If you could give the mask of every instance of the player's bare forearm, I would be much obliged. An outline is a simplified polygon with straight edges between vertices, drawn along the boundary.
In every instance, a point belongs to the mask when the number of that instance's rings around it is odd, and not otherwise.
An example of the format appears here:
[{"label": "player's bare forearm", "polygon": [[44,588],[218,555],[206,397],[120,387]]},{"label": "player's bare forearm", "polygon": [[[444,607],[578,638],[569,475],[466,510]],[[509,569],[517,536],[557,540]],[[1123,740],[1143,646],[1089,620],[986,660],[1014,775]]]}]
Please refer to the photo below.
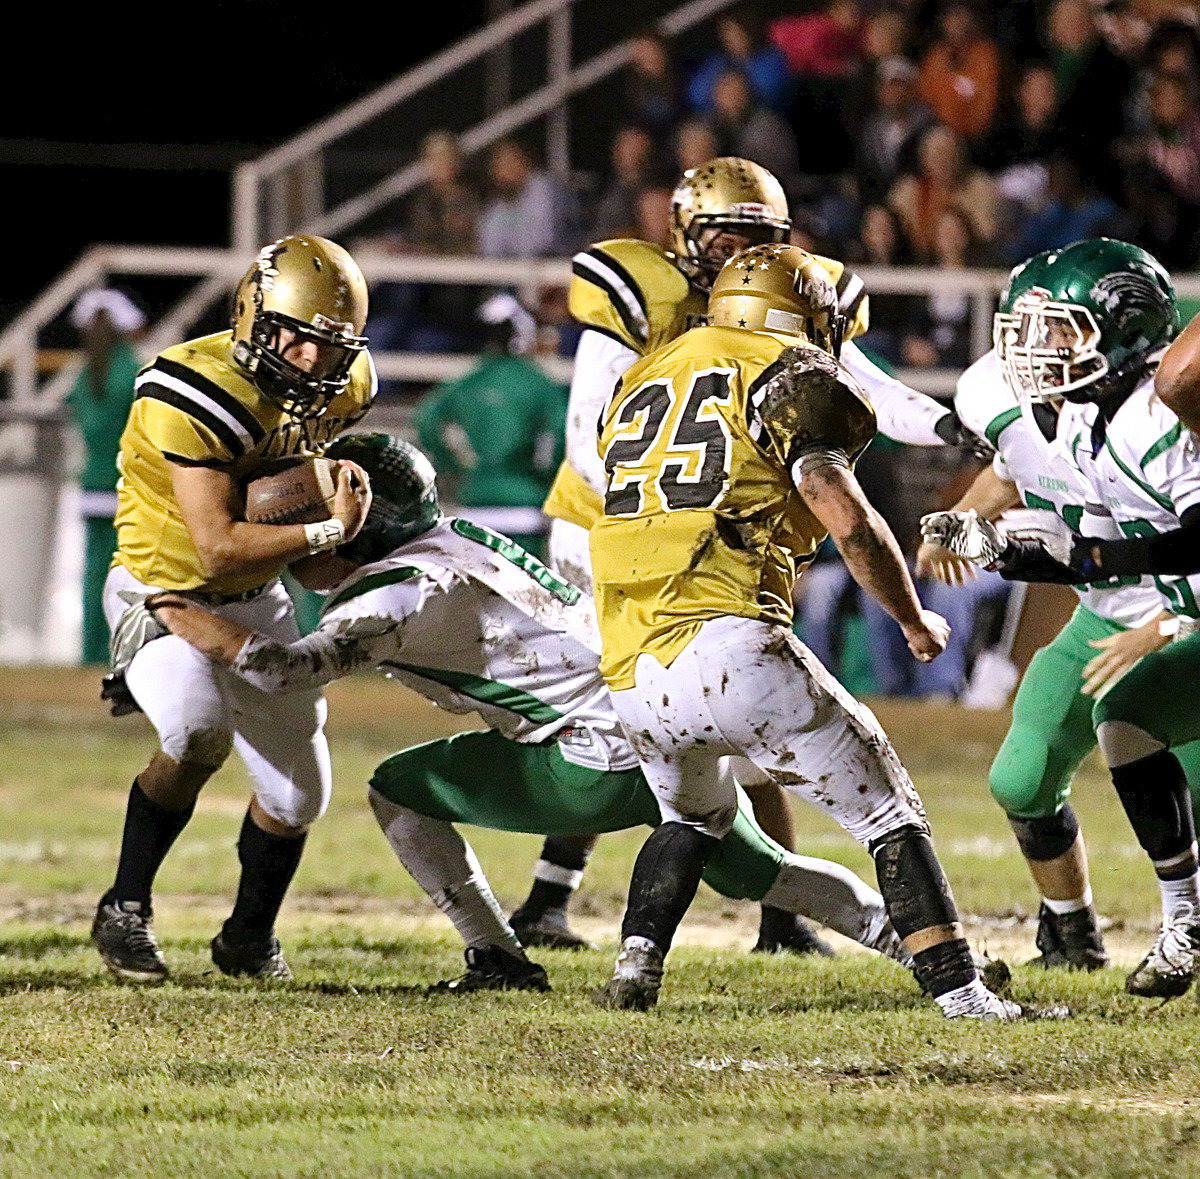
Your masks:
[{"label": "player's bare forearm", "polygon": [[196,648],[213,661],[224,666],[232,665],[246,642],[255,632],[227,618],[217,615],[201,606],[177,595],[163,594],[147,599],[147,606],[170,631]]},{"label": "player's bare forearm", "polygon": [[852,471],[844,464],[823,464],[810,467],[799,482],[798,489],[807,506],[828,531],[856,582],[868,593],[903,627],[919,625],[921,616],[921,606],[910,575],[896,540],[884,520],[867,500]]},{"label": "player's bare forearm", "polygon": [[1178,336],[1165,353],[1155,375],[1155,392],[1192,433],[1200,434],[1200,315],[1197,315]]},{"label": "player's bare forearm", "polygon": [[238,518],[242,510],[241,495],[235,480],[226,472],[204,467],[191,467],[172,463],[171,468],[175,497],[205,573],[210,578],[234,576],[271,575],[292,560],[308,554],[310,547],[304,525],[269,525],[249,523]]},{"label": "player's bare forearm", "polygon": [[967,490],[951,510],[960,511],[974,510],[985,519],[994,520],[1005,511],[1019,505],[1020,497],[1016,485],[1000,477],[989,465],[982,470]]}]

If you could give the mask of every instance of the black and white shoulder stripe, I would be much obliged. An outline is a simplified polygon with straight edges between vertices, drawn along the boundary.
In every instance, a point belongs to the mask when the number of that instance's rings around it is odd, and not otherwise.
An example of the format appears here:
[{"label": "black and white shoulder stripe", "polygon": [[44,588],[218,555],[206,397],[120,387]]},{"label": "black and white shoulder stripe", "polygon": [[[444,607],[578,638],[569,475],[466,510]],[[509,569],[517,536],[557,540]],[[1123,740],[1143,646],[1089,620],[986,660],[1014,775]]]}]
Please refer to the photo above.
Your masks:
[{"label": "black and white shoulder stripe", "polygon": [[265,438],[265,430],[248,408],[214,381],[178,362],[160,356],[136,378],[135,390],[138,397],[148,397],[171,405],[194,418],[218,438],[234,457],[240,457]]},{"label": "black and white shoulder stripe", "polygon": [[839,305],[839,309],[848,321],[853,321],[866,294],[865,284],[861,278],[848,268],[844,268],[836,286]]},{"label": "black and white shoulder stripe", "polygon": [[575,255],[571,269],[575,275],[601,288],[609,297],[630,337],[644,345],[648,341],[649,331],[648,312],[643,293],[628,271],[614,258],[598,248],[594,247]]}]

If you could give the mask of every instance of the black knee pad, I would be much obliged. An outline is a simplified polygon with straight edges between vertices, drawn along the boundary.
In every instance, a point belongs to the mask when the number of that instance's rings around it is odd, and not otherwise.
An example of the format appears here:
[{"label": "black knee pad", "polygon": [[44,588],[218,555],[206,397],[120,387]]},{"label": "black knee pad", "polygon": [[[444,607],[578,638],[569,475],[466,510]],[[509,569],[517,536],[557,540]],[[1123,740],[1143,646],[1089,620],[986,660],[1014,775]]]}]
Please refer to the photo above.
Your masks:
[{"label": "black knee pad", "polygon": [[891,921],[899,936],[904,938],[919,930],[933,926],[954,924],[958,917],[948,882],[937,860],[927,830],[914,824],[909,824],[889,832],[871,843],[870,850],[875,862],[878,882]]},{"label": "black knee pad", "polygon": [[1185,775],[1177,758],[1168,749],[1111,769],[1114,786],[1139,843],[1154,862],[1169,860],[1184,853],[1195,839],[1195,831]]},{"label": "black knee pad", "polygon": [[1053,860],[1063,856],[1074,844],[1079,832],[1078,821],[1070,805],[1064,805],[1061,810],[1052,816],[1032,818],[1007,817],[1022,852],[1027,860],[1037,862]]}]

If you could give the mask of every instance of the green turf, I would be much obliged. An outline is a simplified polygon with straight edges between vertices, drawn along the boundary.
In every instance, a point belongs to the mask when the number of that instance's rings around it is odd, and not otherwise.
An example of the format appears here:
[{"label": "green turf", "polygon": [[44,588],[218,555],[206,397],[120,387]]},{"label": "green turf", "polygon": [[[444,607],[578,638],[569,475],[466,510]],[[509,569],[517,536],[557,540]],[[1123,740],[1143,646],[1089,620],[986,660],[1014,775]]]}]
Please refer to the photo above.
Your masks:
[{"label": "green turf", "polygon": [[[644,1016],[599,1012],[586,1001],[611,964],[612,942],[584,955],[541,953],[556,988],[550,996],[425,996],[422,986],[460,969],[460,947],[392,859],[361,798],[368,771],[387,750],[455,726],[389,686],[347,684],[334,696],[335,805],[314,833],[280,929],[298,982],[276,991],[214,977],[205,949],[235,886],[234,840],[245,800],[244,778],[232,767],[215,780],[162,874],[157,917],[176,981],[143,991],[110,983],[86,941],[87,912],[111,875],[125,793],[149,746],[140,721],[110,722],[88,703],[91,683],[73,675],[0,676],[0,1080],[0,1174],[29,1175],[968,1175],[1183,1175],[1200,1172],[1200,1016],[1191,998],[1161,1007],[1125,997],[1117,969],[1089,978],[1017,970],[1016,996],[1071,1003],[1078,1017],[1068,1024],[995,1027],[947,1023],[919,999],[903,971],[865,955],[818,962],[758,958],[699,941],[744,942],[751,912],[703,892],[671,961],[660,1009]],[[1031,930],[1005,920],[1034,910],[1034,896],[982,780],[998,722],[922,708],[884,710],[926,798],[948,871],[964,906],[992,939],[1029,954]],[[1086,771],[1078,805],[1090,841],[1100,908],[1126,925],[1110,935],[1130,952],[1150,939],[1156,891],[1099,773]],[[603,937],[611,939],[639,834],[603,840],[579,902]],[[500,896],[509,904],[523,893],[537,840],[470,832]],[[801,846],[867,870],[866,857],[819,815],[799,809]]]}]

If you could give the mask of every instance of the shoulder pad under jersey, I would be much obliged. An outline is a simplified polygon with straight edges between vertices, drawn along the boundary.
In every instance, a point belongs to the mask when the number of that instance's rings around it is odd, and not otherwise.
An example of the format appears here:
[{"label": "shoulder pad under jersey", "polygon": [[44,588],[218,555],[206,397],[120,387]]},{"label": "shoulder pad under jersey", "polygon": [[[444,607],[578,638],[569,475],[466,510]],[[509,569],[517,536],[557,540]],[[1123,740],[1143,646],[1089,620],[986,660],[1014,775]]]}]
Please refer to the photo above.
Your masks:
[{"label": "shoulder pad under jersey", "polygon": [[572,263],[573,276],[568,297],[571,315],[584,326],[602,333],[640,354],[649,352],[703,321],[707,303],[706,295],[692,284],[664,249],[636,239],[613,239],[598,243],[577,254]]},{"label": "shoulder pad under jersey", "polygon": [[747,406],[751,435],[762,445],[769,443],[787,465],[805,451],[828,448],[844,450],[853,461],[866,447],[877,432],[873,408],[832,357],[819,349],[801,345],[785,348],[774,362],[765,368],[749,387]]},{"label": "shoulder pad under jersey", "polygon": [[998,447],[998,440],[1002,432],[1021,416],[1020,406],[1014,393],[1010,390],[994,351],[989,351],[962,373],[957,383],[954,404],[958,416],[972,433],[987,440],[994,447]]}]

